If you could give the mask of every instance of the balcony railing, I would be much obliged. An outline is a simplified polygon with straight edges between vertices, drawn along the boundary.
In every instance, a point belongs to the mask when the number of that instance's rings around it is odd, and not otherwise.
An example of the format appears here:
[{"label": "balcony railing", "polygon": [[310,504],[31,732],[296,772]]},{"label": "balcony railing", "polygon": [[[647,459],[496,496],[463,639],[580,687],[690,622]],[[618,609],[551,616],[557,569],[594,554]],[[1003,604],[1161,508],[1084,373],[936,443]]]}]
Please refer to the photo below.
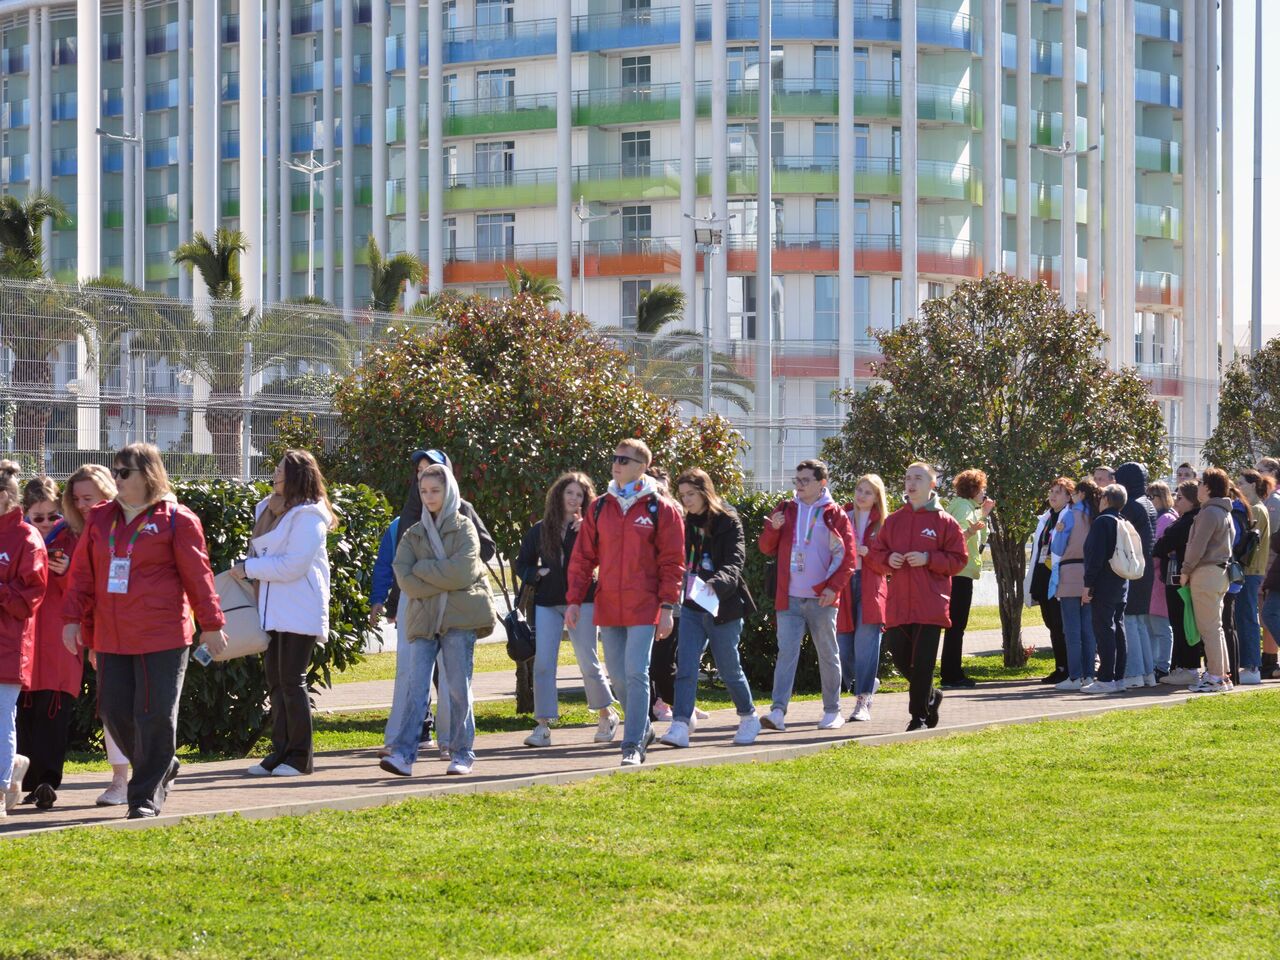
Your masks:
[{"label": "balcony railing", "polygon": [[165,167],[177,163],[179,154],[177,136],[146,141],[145,154],[145,168],[151,168]]},{"label": "balcony railing", "polygon": [[1178,174],[1182,172],[1181,150],[1183,145],[1177,141],[1169,141],[1147,136],[1136,136],[1135,141],[1136,165],[1140,169]]},{"label": "balcony railing", "polygon": [[65,176],[77,174],[77,157],[75,148],[62,148],[53,150],[52,159],[52,175],[57,176]]},{"label": "balcony railing", "polygon": [[1181,17],[1181,11],[1175,8],[1164,7],[1141,0],[1134,3],[1135,31],[1138,35],[1163,39],[1178,43],[1182,42],[1183,36]]},{"label": "balcony railing", "polygon": [[25,155],[0,157],[0,183],[9,184],[28,181],[30,174],[30,168],[29,153]]},{"label": "balcony railing", "polygon": [[178,197],[176,193],[148,196],[145,202],[145,216],[147,224],[158,224],[176,222],[178,218]]},{"label": "balcony railing", "polygon": [[1154,70],[1138,68],[1134,72],[1134,78],[1136,98],[1139,102],[1158,104],[1178,108],[1182,108],[1181,78],[1175,74],[1166,74]]},{"label": "balcony railing", "polygon": [[1142,306],[1158,305],[1179,306],[1183,303],[1180,276],[1171,273],[1151,271],[1137,271],[1135,278],[1135,297],[1137,305]]},{"label": "balcony railing", "polygon": [[30,105],[29,100],[5,102],[0,105],[0,128],[9,129],[30,126]]},{"label": "balcony railing", "polygon": [[77,115],[77,97],[74,91],[53,94],[52,109],[52,120],[68,120],[75,119]]},{"label": "balcony railing", "polygon": [[146,110],[149,111],[172,108],[177,106],[179,101],[179,84],[177,78],[148,84],[145,95]]},{"label": "balcony railing", "polygon": [[1178,241],[1182,239],[1181,209],[1169,206],[1139,203],[1135,205],[1135,233],[1140,236]]}]

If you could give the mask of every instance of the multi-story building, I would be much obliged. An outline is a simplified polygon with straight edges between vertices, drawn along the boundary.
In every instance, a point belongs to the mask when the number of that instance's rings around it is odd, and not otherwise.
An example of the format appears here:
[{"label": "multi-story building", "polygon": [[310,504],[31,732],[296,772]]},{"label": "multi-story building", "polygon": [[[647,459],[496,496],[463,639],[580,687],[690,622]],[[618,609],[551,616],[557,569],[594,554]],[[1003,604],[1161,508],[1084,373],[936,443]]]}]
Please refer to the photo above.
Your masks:
[{"label": "multi-story building", "polygon": [[[865,379],[874,346],[869,332],[896,324],[922,300],[993,269],[1046,280],[1105,320],[1115,364],[1137,363],[1164,405],[1176,456],[1193,455],[1215,418],[1220,349],[1233,350],[1231,251],[1214,238],[1230,235],[1231,29],[1232,0],[772,0],[768,28],[768,136],[761,136],[761,8],[767,0],[119,0],[103,3],[0,0],[0,182],[8,192],[39,184],[68,200],[76,222],[49,230],[50,269],[64,279],[111,272],[150,288],[188,297],[192,279],[172,265],[170,251],[193,231],[238,225],[250,235],[249,295],[272,302],[308,291],[310,180],[284,163],[339,162],[315,180],[314,290],[335,303],[358,309],[368,288],[364,248],[370,234],[388,251],[417,250],[429,267],[428,289],[493,290],[515,262],[560,279],[567,303],[601,323],[628,326],[642,292],[664,279],[682,285],[701,330],[704,268],[711,338],[753,377],[756,473],[778,477],[839,423],[831,389]],[[695,217],[720,218],[722,245],[699,252]],[[760,256],[759,212],[772,209],[770,257]],[[142,124],[137,144],[97,137],[94,128],[133,135]],[[260,20],[262,41],[244,26]]]}]

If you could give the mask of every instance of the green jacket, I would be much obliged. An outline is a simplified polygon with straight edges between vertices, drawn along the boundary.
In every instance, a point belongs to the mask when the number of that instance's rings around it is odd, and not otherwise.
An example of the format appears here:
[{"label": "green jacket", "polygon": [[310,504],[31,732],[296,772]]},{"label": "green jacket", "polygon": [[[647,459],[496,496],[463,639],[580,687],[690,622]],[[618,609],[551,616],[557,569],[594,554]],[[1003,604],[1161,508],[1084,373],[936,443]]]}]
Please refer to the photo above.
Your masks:
[{"label": "green jacket", "polygon": [[[966,546],[969,557],[968,564],[956,575],[977,580],[981,574],[981,548],[987,542],[988,532],[985,528],[966,537]],[[947,504],[946,511],[959,523],[962,533],[968,530],[969,526],[982,518],[978,505],[968,498],[954,497]]]},{"label": "green jacket", "polygon": [[427,624],[427,605],[423,601],[445,592],[446,603],[441,632],[451,629],[472,630],[480,637],[488,636],[494,630],[494,617],[486,568],[479,557],[479,537],[473,524],[463,515],[456,513],[447,519],[440,534],[447,556],[444,560],[436,559],[420,521],[409,528],[400,541],[392,566],[401,591],[408,599],[404,634],[410,641],[430,637],[433,624]]},{"label": "green jacket", "polygon": [[1266,574],[1269,560],[1271,556],[1270,543],[1274,533],[1270,528],[1270,517],[1265,504],[1260,503],[1251,505],[1250,512],[1260,534],[1260,540],[1252,559],[1245,571],[1246,575],[1262,576]]}]

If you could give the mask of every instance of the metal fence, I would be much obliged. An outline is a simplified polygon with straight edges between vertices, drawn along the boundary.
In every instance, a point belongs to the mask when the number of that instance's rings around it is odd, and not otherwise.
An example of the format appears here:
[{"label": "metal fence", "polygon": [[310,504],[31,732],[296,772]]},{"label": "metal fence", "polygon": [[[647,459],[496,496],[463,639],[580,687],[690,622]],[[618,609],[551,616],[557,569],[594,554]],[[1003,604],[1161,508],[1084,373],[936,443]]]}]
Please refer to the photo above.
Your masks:
[{"label": "metal fence", "polygon": [[[340,424],[331,403],[334,382],[358,370],[364,356],[397,324],[433,324],[435,320],[314,305],[272,304],[247,312],[239,304],[187,301],[42,282],[0,281],[0,448],[32,470],[63,477],[84,461],[108,462],[112,451],[131,441],[147,441],[158,445],[172,473],[188,478],[263,477],[266,451],[284,414],[312,414],[326,444],[340,443]],[[616,330],[601,332],[632,357],[632,369],[651,389],[679,400],[686,414],[700,411],[705,369],[714,408],[730,419],[751,445],[744,458],[750,487],[785,489],[795,462],[812,455],[843,423],[843,409],[831,396],[839,387],[868,379],[876,348],[870,340],[842,346],[827,340],[718,340],[706,345],[692,332],[654,337]],[[1195,459],[1203,439],[1176,435],[1170,447],[1172,460]],[[1182,388],[1190,381],[1165,375],[1163,389]],[[1170,421],[1177,435],[1177,415],[1171,409]]]}]

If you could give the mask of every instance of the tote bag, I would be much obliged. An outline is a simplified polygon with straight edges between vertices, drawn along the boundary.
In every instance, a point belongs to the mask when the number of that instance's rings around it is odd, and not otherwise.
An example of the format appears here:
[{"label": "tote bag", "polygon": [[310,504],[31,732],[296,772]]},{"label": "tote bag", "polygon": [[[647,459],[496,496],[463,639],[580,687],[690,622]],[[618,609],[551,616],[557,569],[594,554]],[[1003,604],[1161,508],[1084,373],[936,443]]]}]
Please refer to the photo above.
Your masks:
[{"label": "tote bag", "polygon": [[1194,646],[1200,642],[1201,638],[1195,618],[1190,587],[1183,585],[1178,588],[1178,594],[1182,598],[1184,606],[1184,631],[1188,645]]},{"label": "tote bag", "polygon": [[235,579],[229,570],[215,575],[214,582],[226,623],[223,629],[228,641],[225,650],[213,659],[217,661],[225,661],[260,654],[267,650],[270,638],[262,626],[257,604],[256,589],[254,584]]}]

